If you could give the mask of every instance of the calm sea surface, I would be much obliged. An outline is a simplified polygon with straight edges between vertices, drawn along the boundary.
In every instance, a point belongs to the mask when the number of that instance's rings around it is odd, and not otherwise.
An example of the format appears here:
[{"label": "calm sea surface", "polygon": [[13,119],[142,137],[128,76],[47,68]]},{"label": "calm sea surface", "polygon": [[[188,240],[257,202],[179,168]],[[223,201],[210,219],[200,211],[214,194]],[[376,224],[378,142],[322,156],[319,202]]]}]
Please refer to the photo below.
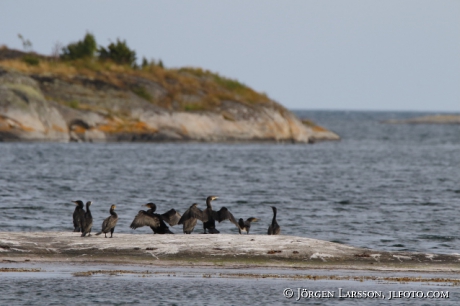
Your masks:
[{"label": "calm sea surface", "polygon": [[[114,233],[150,233],[150,228],[130,229],[129,225],[143,203],[155,202],[160,213],[173,208],[182,213],[195,201],[204,209],[206,195],[220,196],[213,206],[218,209],[224,205],[238,218],[258,217],[261,221],[252,225],[251,234],[265,234],[272,217],[271,205],[278,207],[278,220],[283,234],[307,237],[348,244],[352,246],[391,251],[411,251],[441,253],[460,253],[459,225],[460,213],[460,125],[392,125],[380,123],[387,119],[406,118],[423,115],[418,113],[311,111],[297,111],[298,116],[308,118],[338,133],[343,139],[338,142],[325,142],[312,145],[288,144],[195,144],[122,143],[106,144],[76,143],[0,143],[0,231],[72,231],[73,200],[93,201],[94,230],[100,229],[102,220],[107,217],[110,204],[116,204],[120,219]],[[238,234],[237,229],[227,221],[217,225],[221,232]],[[182,228],[173,227],[172,231],[181,235]],[[200,222],[194,233],[201,233]],[[267,290],[261,282],[260,289]]]}]

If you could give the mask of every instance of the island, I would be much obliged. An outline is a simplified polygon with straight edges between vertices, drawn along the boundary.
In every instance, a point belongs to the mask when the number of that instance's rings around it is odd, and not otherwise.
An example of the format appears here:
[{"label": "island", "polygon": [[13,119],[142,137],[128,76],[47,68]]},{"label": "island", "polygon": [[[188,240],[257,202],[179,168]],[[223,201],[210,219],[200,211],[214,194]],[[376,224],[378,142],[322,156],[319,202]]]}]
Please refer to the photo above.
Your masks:
[{"label": "island", "polygon": [[2,47],[0,51],[0,141],[54,141],[71,142],[163,141],[230,142],[247,142],[262,141],[296,143],[310,143],[320,140],[339,140],[339,135],[309,122],[305,124],[290,111],[264,94],[258,92],[239,82],[199,68],[189,68],[169,69],[156,62],[145,62],[140,66],[127,65],[109,60],[87,58],[71,60],[18,51]]}]

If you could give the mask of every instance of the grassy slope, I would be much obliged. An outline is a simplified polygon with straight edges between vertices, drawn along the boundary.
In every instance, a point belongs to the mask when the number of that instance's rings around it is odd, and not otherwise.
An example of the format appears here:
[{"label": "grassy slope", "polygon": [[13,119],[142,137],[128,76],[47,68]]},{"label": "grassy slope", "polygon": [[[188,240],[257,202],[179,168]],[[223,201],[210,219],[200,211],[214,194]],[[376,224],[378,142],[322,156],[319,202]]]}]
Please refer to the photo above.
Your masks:
[{"label": "grassy slope", "polygon": [[[100,61],[95,59],[68,61],[41,56],[36,56],[38,63],[29,60],[34,55],[26,54],[8,59],[1,55],[2,49],[0,53],[0,66],[13,69],[29,75],[46,75],[72,82],[75,77],[84,77],[94,81],[101,81],[120,90],[128,90],[148,101],[164,108],[179,111],[199,111],[210,110],[225,100],[229,100],[247,104],[258,104],[270,102],[270,100],[265,94],[259,93],[239,82],[199,68],[166,69],[156,65],[149,65],[145,67],[136,69],[129,66],[120,65],[107,61]],[[142,86],[142,82],[133,82],[133,80],[141,80],[143,79],[156,83],[166,92],[160,99],[156,99]],[[72,101],[65,101],[68,106],[72,106]],[[193,103],[189,102],[191,97],[195,98]],[[72,107],[79,108],[77,104]]]}]

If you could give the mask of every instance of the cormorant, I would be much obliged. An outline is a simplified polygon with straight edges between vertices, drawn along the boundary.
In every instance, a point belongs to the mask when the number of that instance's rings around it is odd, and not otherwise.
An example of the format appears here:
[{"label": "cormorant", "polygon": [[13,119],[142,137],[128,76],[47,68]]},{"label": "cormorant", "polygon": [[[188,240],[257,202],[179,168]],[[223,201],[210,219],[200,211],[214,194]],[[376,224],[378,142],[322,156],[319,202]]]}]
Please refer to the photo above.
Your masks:
[{"label": "cormorant", "polygon": [[115,213],[116,205],[111,205],[110,210],[110,212],[111,216],[110,216],[103,221],[102,226],[102,230],[95,235],[99,235],[103,233],[105,234],[105,238],[107,238],[106,234],[110,231],[111,233],[111,238],[113,237],[113,233],[117,222],[118,220],[118,215]]},{"label": "cormorant", "polygon": [[277,222],[276,219],[277,210],[276,207],[272,206],[273,212],[274,213],[273,217],[272,222],[268,229],[268,235],[279,235],[280,233],[280,227]]},{"label": "cormorant", "polygon": [[190,233],[193,229],[196,224],[196,219],[202,220],[205,235],[207,230],[211,234],[216,234],[220,233],[215,227],[215,221],[221,222],[228,219],[229,220],[238,227],[238,223],[232,214],[231,214],[226,207],[222,207],[219,211],[212,210],[211,202],[219,197],[213,196],[209,196],[206,200],[207,208],[202,211],[194,204],[185,212],[183,217],[179,220],[179,224],[184,224],[184,233]]},{"label": "cormorant", "polygon": [[90,206],[92,203],[92,201],[88,201],[86,204],[86,213],[84,214],[84,218],[82,224],[82,235],[80,236],[85,237],[88,233],[88,236],[91,236],[90,232],[91,232],[93,221],[92,215],[90,210]]},{"label": "cormorant", "polygon": [[213,196],[209,196],[206,200],[207,208],[203,212],[203,224],[204,234],[208,229],[208,233],[213,234],[221,233],[215,228],[215,221],[221,222],[228,219],[229,220],[238,227],[238,223],[232,214],[228,210],[226,207],[222,207],[219,211],[214,211],[212,208],[211,202],[219,197]]},{"label": "cormorant", "polygon": [[202,211],[198,208],[197,207],[198,203],[193,203],[190,207],[182,216],[178,223],[179,224],[183,224],[183,230],[184,234],[191,234],[191,233],[196,225],[197,221],[197,219],[202,219]]},{"label": "cormorant", "polygon": [[133,229],[144,226],[150,226],[152,230],[155,234],[174,234],[169,229],[165,222],[167,222],[171,227],[177,224],[181,217],[181,216],[176,210],[172,209],[163,214],[159,214],[155,213],[156,209],[156,205],[153,203],[148,203],[142,206],[145,206],[151,208],[146,211],[141,210],[136,216],[130,226]]},{"label": "cormorant", "polygon": [[82,223],[85,217],[84,204],[81,200],[76,200],[78,201],[71,201],[77,205],[74,211],[73,216],[73,220],[74,228],[73,232],[81,232],[82,230]]},{"label": "cormorant", "polygon": [[239,219],[238,224],[239,229],[239,233],[240,235],[242,231],[246,231],[248,235],[251,226],[251,222],[257,222],[258,220],[257,218],[251,217],[252,218],[248,218],[245,222],[242,218]]}]

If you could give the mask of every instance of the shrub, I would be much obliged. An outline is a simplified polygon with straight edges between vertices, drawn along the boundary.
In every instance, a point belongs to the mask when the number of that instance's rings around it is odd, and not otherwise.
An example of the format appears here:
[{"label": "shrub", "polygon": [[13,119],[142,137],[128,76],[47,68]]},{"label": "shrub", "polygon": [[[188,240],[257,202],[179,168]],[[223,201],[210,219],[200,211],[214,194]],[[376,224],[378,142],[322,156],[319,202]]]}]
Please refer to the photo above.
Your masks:
[{"label": "shrub", "polygon": [[126,64],[135,67],[136,55],[135,51],[130,49],[127,45],[125,41],[120,41],[118,38],[116,43],[111,43],[107,48],[101,47],[99,50],[99,58],[103,60],[111,60],[119,64]]},{"label": "shrub", "polygon": [[75,100],[70,100],[72,101],[68,102],[68,106],[75,109],[78,109],[80,105],[79,101]]},{"label": "shrub", "polygon": [[61,58],[68,60],[72,60],[84,58],[90,58],[94,57],[95,53],[97,50],[97,46],[95,38],[91,33],[87,33],[82,41],[77,41],[79,42],[69,44],[68,46],[63,48],[62,51]]},{"label": "shrub", "polygon": [[39,58],[33,55],[26,55],[21,59],[27,64],[33,66],[38,66],[40,61],[39,62]]},{"label": "shrub", "polygon": [[149,63],[145,57],[143,57],[141,65],[142,68],[147,68],[149,65]]},{"label": "shrub", "polygon": [[140,86],[139,86],[131,89],[133,93],[134,93],[141,98],[145,99],[146,100],[151,102],[153,101],[153,97],[150,94],[144,87]]}]

